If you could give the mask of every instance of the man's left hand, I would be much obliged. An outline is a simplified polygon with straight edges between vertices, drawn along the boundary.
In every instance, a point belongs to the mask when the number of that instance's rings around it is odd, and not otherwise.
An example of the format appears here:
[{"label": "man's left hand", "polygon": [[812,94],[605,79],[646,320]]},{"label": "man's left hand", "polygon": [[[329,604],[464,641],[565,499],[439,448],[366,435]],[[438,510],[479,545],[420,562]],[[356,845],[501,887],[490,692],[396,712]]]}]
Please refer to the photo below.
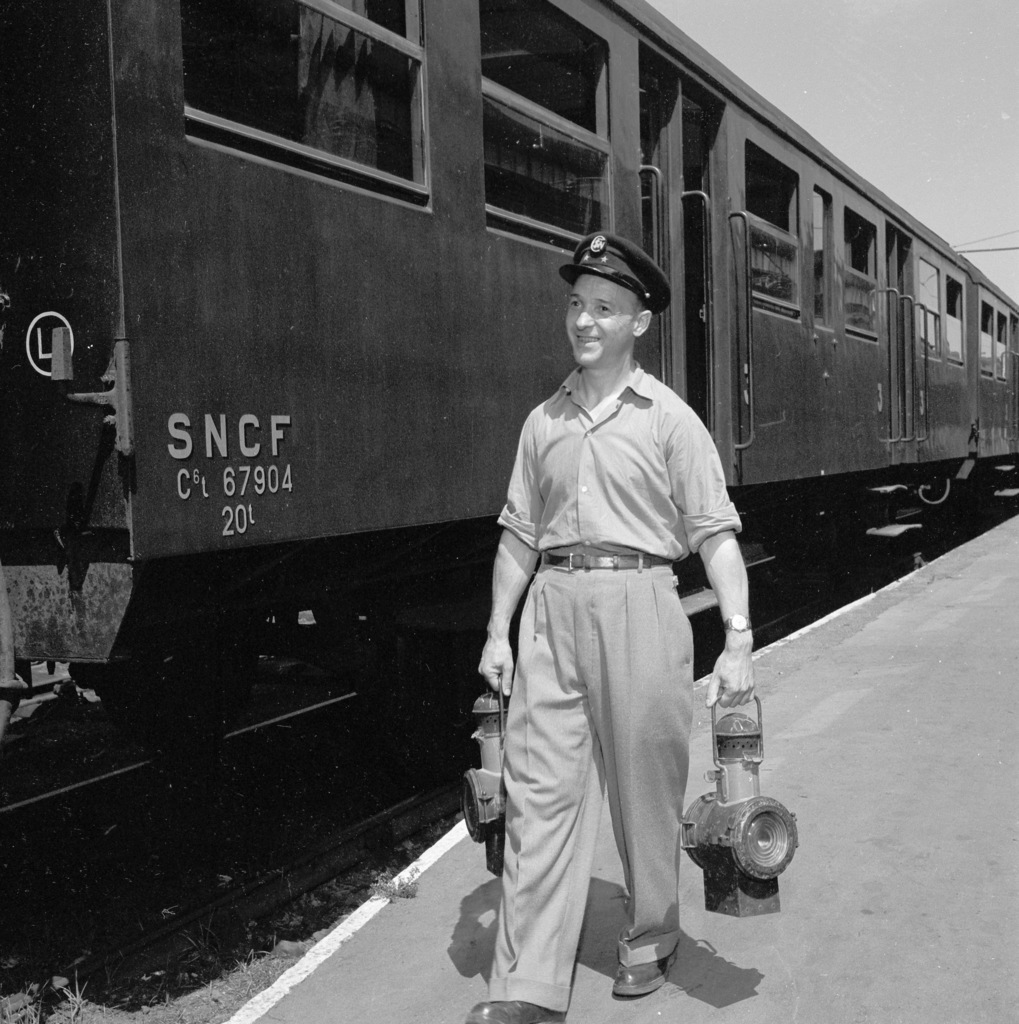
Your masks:
[{"label": "man's left hand", "polygon": [[726,637],[726,646],[714,666],[706,697],[706,707],[711,707],[717,702],[719,706],[728,707],[745,704],[753,699],[755,683],[752,656],[753,641],[750,633],[730,633]]}]

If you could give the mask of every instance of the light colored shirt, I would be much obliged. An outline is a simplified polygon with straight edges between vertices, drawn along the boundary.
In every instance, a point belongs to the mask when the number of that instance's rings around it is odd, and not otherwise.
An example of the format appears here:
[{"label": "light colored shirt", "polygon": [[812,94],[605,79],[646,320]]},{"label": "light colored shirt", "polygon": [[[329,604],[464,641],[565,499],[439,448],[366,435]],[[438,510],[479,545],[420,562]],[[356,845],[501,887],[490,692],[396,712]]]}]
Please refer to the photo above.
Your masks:
[{"label": "light colored shirt", "polygon": [[696,551],[706,538],[724,530],[740,531],[740,518],[729,498],[717,449],[702,422],[680,397],[637,366],[619,397],[593,421],[580,404],[576,394],[581,370],[574,370],[556,393],[529,414],[522,431],[506,502],[498,522],[532,548],[540,551],[589,548],[610,551],[639,551],[676,560]]}]

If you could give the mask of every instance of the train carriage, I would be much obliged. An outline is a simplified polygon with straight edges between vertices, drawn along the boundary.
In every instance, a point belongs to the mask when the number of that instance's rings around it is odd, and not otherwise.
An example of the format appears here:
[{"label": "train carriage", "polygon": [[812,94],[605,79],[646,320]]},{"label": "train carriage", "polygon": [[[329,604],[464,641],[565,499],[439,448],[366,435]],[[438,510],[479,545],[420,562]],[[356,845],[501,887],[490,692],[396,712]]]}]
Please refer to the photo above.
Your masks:
[{"label": "train carriage", "polygon": [[1019,448],[1019,307],[963,258],[867,183],[641,0],[57,0],[8,3],[0,17],[5,38],[0,264],[4,338],[0,361],[2,464],[0,559],[9,578],[18,657],[101,665],[155,657],[201,632],[209,647],[246,637],[275,608],[335,613],[346,586],[379,574],[451,567],[490,547],[522,418],[570,369],[557,267],[585,233],[606,229],[640,240],[669,273],[675,299],[638,356],[696,409],[713,434],[750,535],[793,492],[825,505],[900,483],[933,503],[974,467],[999,462]]}]

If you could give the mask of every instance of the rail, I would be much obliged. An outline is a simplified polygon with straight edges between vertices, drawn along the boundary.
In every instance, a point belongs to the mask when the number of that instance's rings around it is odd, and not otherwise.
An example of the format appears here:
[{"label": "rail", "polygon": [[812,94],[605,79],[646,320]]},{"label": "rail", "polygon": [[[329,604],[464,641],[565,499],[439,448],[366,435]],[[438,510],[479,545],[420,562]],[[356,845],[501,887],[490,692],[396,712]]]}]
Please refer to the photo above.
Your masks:
[{"label": "rail", "polygon": [[748,407],[749,438],[742,442],[734,442],[734,451],[742,451],[747,449],[754,443],[755,431],[754,385],[753,364],[753,324],[750,225],[749,215],[743,211],[729,212],[728,221],[738,218],[744,222],[744,257],[747,360],[740,367],[746,382],[744,402]]}]

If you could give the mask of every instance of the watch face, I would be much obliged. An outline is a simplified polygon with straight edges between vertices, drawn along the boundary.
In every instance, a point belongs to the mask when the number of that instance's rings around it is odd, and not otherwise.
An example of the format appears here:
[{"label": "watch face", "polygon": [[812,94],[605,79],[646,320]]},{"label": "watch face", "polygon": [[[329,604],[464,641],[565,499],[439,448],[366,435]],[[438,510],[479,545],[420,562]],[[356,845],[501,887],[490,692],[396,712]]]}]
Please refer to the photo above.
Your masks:
[{"label": "watch face", "polygon": [[746,617],[741,615],[736,615],[727,620],[726,626],[730,629],[743,632],[749,628],[749,623]]}]

